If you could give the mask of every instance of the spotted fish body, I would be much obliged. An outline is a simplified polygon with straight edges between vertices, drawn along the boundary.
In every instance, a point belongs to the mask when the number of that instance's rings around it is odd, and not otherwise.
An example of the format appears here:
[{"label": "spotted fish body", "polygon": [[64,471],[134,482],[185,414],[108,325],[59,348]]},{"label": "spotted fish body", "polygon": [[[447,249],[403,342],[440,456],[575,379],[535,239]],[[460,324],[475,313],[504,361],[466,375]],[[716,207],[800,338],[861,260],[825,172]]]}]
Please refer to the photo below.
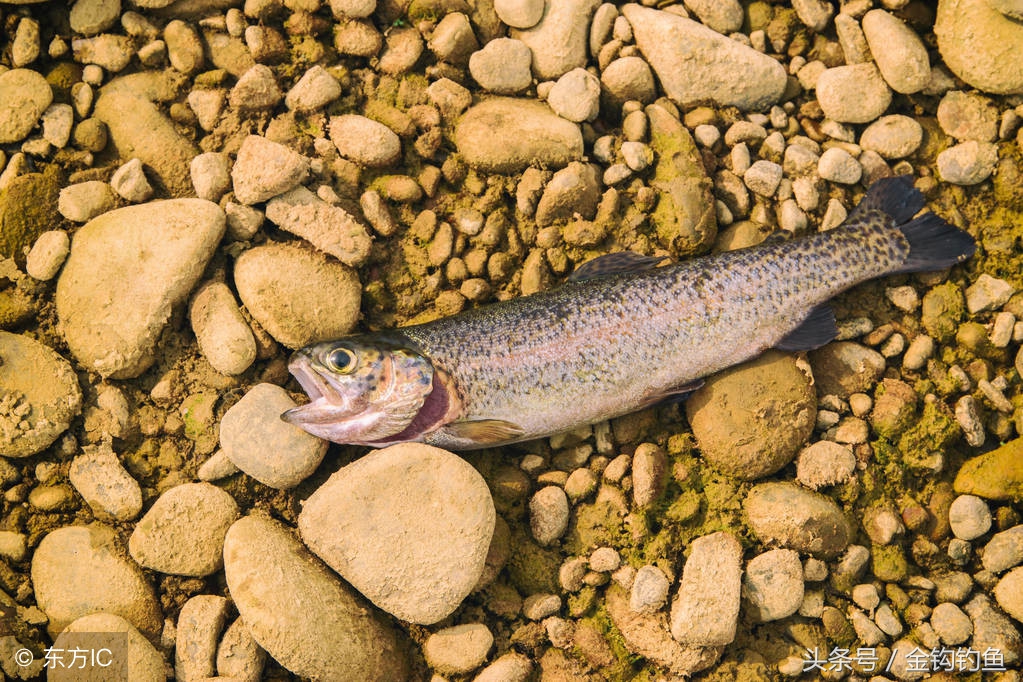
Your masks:
[{"label": "spotted fish body", "polygon": [[[841,228],[797,240],[782,241],[661,267],[646,267],[590,277],[585,264],[578,279],[553,290],[468,311],[449,318],[389,331],[378,339],[389,347],[410,349],[429,363],[434,379],[416,414],[403,428],[384,438],[339,440],[375,445],[414,440],[454,449],[468,449],[538,438],[632,412],[693,388],[702,377],[752,358],[772,347],[793,350],[815,348],[833,339],[837,331],[827,300],[862,281],[890,274],[947,267],[972,255],[973,238],[930,213],[910,221],[924,203],[907,177],[877,182]],[[305,388],[317,360],[345,339],[299,351],[290,367]],[[300,408],[285,417],[306,428]],[[373,334],[357,337],[360,344],[373,345]]]}]

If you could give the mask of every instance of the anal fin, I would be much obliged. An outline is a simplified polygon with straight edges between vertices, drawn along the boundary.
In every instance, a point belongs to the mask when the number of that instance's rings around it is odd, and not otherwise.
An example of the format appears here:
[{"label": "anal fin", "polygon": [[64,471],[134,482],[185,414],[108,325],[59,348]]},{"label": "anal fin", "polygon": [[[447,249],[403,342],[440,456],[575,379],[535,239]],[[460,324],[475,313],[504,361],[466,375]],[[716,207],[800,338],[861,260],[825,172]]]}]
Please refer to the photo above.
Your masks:
[{"label": "anal fin", "polygon": [[580,281],[602,276],[627,272],[637,272],[651,269],[666,258],[649,256],[629,251],[623,251],[603,255],[587,261],[581,265],[568,277],[568,281]]},{"label": "anal fin", "polygon": [[470,441],[478,445],[484,445],[501,443],[518,439],[525,433],[521,427],[511,422],[495,419],[483,419],[485,420],[458,421],[447,424],[442,428],[451,437]]},{"label": "anal fin", "polygon": [[784,337],[776,346],[779,350],[788,351],[802,351],[816,349],[828,343],[837,337],[838,331],[834,313],[829,305],[825,304],[814,308],[799,326]]}]

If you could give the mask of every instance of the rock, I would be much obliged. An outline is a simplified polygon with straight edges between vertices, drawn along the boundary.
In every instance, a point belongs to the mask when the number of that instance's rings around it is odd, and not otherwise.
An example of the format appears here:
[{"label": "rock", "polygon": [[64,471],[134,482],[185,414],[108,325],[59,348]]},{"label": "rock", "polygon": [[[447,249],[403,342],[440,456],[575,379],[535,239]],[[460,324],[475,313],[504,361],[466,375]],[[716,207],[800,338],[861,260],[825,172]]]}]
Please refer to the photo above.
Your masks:
[{"label": "rock", "polygon": [[376,9],[377,5],[377,0],[331,0],[329,4],[333,13],[336,18],[348,17],[353,18],[362,18],[370,16]]},{"label": "rock", "polygon": [[231,596],[254,639],[288,670],[300,676],[328,680],[360,680],[385,682],[408,679],[408,663],[404,646],[393,627],[386,623],[301,544],[291,531],[278,522],[259,516],[247,516],[234,523],[227,533],[224,546],[224,571]]},{"label": "rock", "polygon": [[281,228],[299,236],[306,240],[319,250],[353,267],[360,265],[369,256],[372,240],[366,228],[352,215],[342,208],[325,202],[303,186],[299,186],[270,200],[266,208],[266,217]]},{"label": "rock", "polygon": [[171,488],[162,494],[136,526],[129,540],[128,548],[131,555],[141,566],[167,574],[203,577],[218,571],[223,563],[222,551],[226,532],[239,515],[238,506],[229,494],[208,483],[188,483]]},{"label": "rock", "polygon": [[816,92],[818,101],[826,117],[842,123],[865,123],[873,121],[883,114],[891,102],[891,91],[875,65],[871,63],[861,63],[830,68],[821,73],[816,82]]},{"label": "rock", "polygon": [[475,81],[485,89],[498,94],[514,94],[527,89],[532,83],[532,76],[530,68],[532,54],[528,47],[521,41],[509,38],[498,38],[489,42],[480,50],[473,53],[469,59],[469,71]]},{"label": "rock", "polygon": [[[61,217],[56,209],[60,188],[56,173],[52,171],[45,173],[28,173],[9,179],[0,191],[0,257],[13,259],[19,265],[24,263],[24,250],[30,247],[43,232],[59,228]],[[13,157],[7,170],[18,166]]]},{"label": "rock", "polygon": [[197,30],[190,24],[175,18],[164,27],[164,40],[166,44],[168,60],[173,68],[185,74],[194,74],[204,67],[204,47]]},{"label": "rock", "polygon": [[728,532],[717,532],[695,539],[690,545],[688,558],[684,566],[681,581],[671,609],[671,634],[674,639],[684,644],[694,646],[722,646],[731,643],[735,636],[740,603],[742,547],[736,538]]},{"label": "rock", "polygon": [[984,569],[993,573],[999,573],[1009,569],[1023,562],[1023,525],[1016,525],[1004,531],[995,534],[983,549],[982,562]]},{"label": "rock", "polygon": [[73,222],[84,223],[100,215],[113,209],[116,205],[117,199],[110,185],[101,181],[87,181],[67,186],[61,190],[58,202],[58,209],[62,216]]},{"label": "rock", "polygon": [[198,289],[189,304],[189,316],[199,349],[213,368],[220,373],[233,376],[240,374],[250,367],[256,358],[256,342],[250,327],[243,317],[232,292],[223,282],[209,282]]},{"label": "rock", "polygon": [[377,70],[386,74],[396,76],[403,74],[410,70],[420,58],[424,48],[422,37],[418,29],[411,27],[392,27],[385,35],[385,47],[377,63]]},{"label": "rock", "polygon": [[41,281],[48,281],[56,276],[67,257],[70,251],[70,240],[66,232],[62,230],[52,230],[42,233],[38,238],[26,258],[26,273],[32,277]]},{"label": "rock", "polygon": [[225,216],[216,204],[198,199],[174,199],[117,209],[92,220],[76,232],[69,257],[59,278],[56,293],[56,307],[69,348],[85,367],[106,377],[120,379],[137,377],[153,363],[155,345],[175,306],[183,302],[202,273],[225,229]]},{"label": "rock", "polygon": [[377,55],[383,46],[383,38],[372,22],[367,19],[357,20],[342,21],[337,27],[334,35],[335,39],[334,44],[340,54],[368,58]]},{"label": "rock", "polygon": [[530,620],[541,621],[553,616],[561,609],[561,598],[555,594],[536,593],[531,595],[524,600],[522,606],[522,615]]},{"label": "rock", "polygon": [[255,135],[250,135],[241,143],[231,175],[236,199],[243,204],[253,204],[262,202],[296,187],[305,178],[310,165],[306,158],[283,145]]},{"label": "rock", "polygon": [[330,138],[342,156],[367,167],[384,167],[394,164],[401,156],[401,141],[392,130],[380,123],[360,115],[347,114],[330,118]]},{"label": "rock", "polygon": [[14,38],[10,46],[10,63],[12,67],[19,68],[32,63],[40,56],[40,29],[38,21],[29,17],[23,17],[17,24],[14,34]]},{"label": "rock", "polygon": [[726,35],[740,30],[743,22],[743,9],[737,0],[685,0],[685,7],[696,15],[702,23],[717,32]]},{"label": "rock", "polygon": [[569,518],[569,506],[567,497],[563,489],[557,486],[546,486],[535,493],[530,501],[530,525],[534,538],[542,545],[550,545],[562,537],[567,529]]},{"label": "rock", "polygon": [[580,160],[583,155],[583,141],[579,126],[558,116],[545,105],[536,101],[505,98],[492,98],[473,106],[460,119],[455,130],[455,142],[459,153],[469,165],[484,171],[503,173],[513,173],[532,165],[560,168],[574,160]]},{"label": "rock", "polygon": [[998,150],[996,145],[992,143],[983,143],[970,140],[953,146],[939,153],[937,159],[938,173],[944,181],[959,185],[974,185],[984,181],[991,175],[998,161]]},{"label": "rock", "polygon": [[790,616],[798,610],[803,601],[804,587],[803,569],[797,552],[789,549],[775,549],[759,554],[748,562],[743,582],[743,595],[749,604],[753,615],[761,622],[773,621]]},{"label": "rock", "polygon": [[772,352],[757,359],[713,376],[687,400],[686,407],[688,418],[704,459],[720,470],[746,480],[754,480],[776,472],[791,461],[812,431],[816,418],[816,400],[812,380],[806,367],[790,355]]},{"label": "rock", "polygon": [[88,504],[97,518],[106,521],[130,521],[138,515],[142,508],[142,490],[138,483],[121,464],[108,443],[92,446],[83,446],[83,454],[77,456],[73,459],[69,468],[68,477],[71,483]]},{"label": "rock", "polygon": [[1023,568],[1015,568],[1003,576],[994,587],[993,593],[998,603],[1003,610],[1019,622],[1023,624]]},{"label": "rock", "polygon": [[135,53],[131,40],[126,36],[107,33],[88,38],[77,38],[70,41],[75,61],[82,64],[99,66],[107,72],[117,73],[127,67]]},{"label": "rock", "polygon": [[844,149],[840,147],[831,147],[823,152],[818,162],[818,174],[822,179],[841,184],[856,184],[861,178],[863,170],[858,161]]},{"label": "rock", "polygon": [[642,567],[637,571],[630,591],[629,606],[631,610],[637,613],[650,614],[660,611],[666,602],[671,582],[661,569],[653,565],[647,565]]},{"label": "rock", "polygon": [[769,198],[774,194],[782,178],[783,170],[781,165],[767,160],[758,160],[748,167],[743,176],[743,181],[752,192],[761,196]]},{"label": "rock", "polygon": [[652,71],[649,65],[640,57],[629,56],[617,59],[610,63],[601,73],[601,82],[604,96],[608,98],[611,106],[616,107],[630,100],[635,100],[645,104],[652,103],[657,96],[657,91]]},{"label": "rock", "polygon": [[74,110],[69,104],[51,104],[42,115],[42,138],[59,149],[66,147],[69,141],[74,121]]},{"label": "rock", "polygon": [[338,338],[350,332],[358,320],[361,301],[361,286],[354,270],[322,254],[292,243],[268,243],[243,252],[235,262],[235,283],[240,298],[251,315],[275,340],[291,348],[298,348],[314,342]]},{"label": "rock", "polygon": [[[192,142],[178,133],[173,123],[149,100],[125,90],[104,90],[95,105],[94,116],[107,126],[112,152],[122,159],[137,158],[151,170],[158,188],[164,188],[173,196],[181,197],[192,195],[192,188],[189,170],[190,160],[200,152]],[[125,111],[133,112],[131,116],[124,116]]]},{"label": "rock", "polygon": [[196,194],[199,198],[215,202],[219,201],[223,195],[231,189],[230,164],[230,159],[226,154],[219,152],[208,152],[197,155],[190,164],[190,174]]},{"label": "rock", "polygon": [[957,538],[968,541],[973,540],[985,534],[990,529],[992,521],[991,513],[986,503],[980,498],[973,495],[959,495],[952,503],[949,509],[949,522],[951,530]]},{"label": "rock", "polygon": [[925,88],[930,80],[931,72],[927,49],[916,33],[898,18],[882,9],[876,9],[866,12],[861,21],[863,31],[877,66],[888,85],[897,92],[905,94],[913,94]]},{"label": "rock", "polygon": [[954,481],[955,492],[962,494],[972,494],[986,499],[1019,501],[1023,500],[1023,473],[1018,465],[1023,457],[1023,438],[1017,438],[990,452],[972,458],[963,463]]},{"label": "rock", "polygon": [[563,220],[569,219],[577,214],[587,219],[594,218],[600,197],[600,185],[596,165],[571,162],[563,169],[556,172],[546,186],[537,207],[535,221],[541,227]]},{"label": "rock", "polygon": [[321,109],[341,96],[342,90],[340,83],[323,66],[315,65],[308,69],[289,91],[285,98],[285,104],[289,110],[307,113]]},{"label": "rock", "polygon": [[278,85],[273,71],[267,66],[263,64],[255,64],[241,75],[235,85],[230,92],[228,100],[231,107],[244,112],[273,109],[284,97]]},{"label": "rock", "polygon": [[468,18],[463,12],[452,12],[445,15],[437,24],[428,42],[428,46],[439,61],[462,66],[467,65],[470,54],[479,49],[479,45]]},{"label": "rock", "polygon": [[0,449],[5,457],[27,457],[43,451],[67,430],[72,420],[81,413],[82,395],[75,372],[66,360],[50,348],[26,336],[0,331]]},{"label": "rock", "polygon": [[299,517],[299,530],[306,545],[377,606],[401,619],[422,624],[433,624],[451,614],[480,579],[494,530],[496,513],[484,479],[464,460],[441,449],[417,443],[407,443],[376,450],[339,470],[307,500]]},{"label": "rock", "polygon": [[949,645],[956,645],[965,642],[972,634],[972,623],[970,619],[956,604],[948,602],[938,603],[933,609],[929,622],[943,643]]},{"label": "rock", "polygon": [[785,88],[786,76],[784,68],[773,59],[698,23],[671,13],[632,4],[622,6],[622,12],[632,25],[637,45],[657,75],[664,91],[670,99],[681,106],[688,106],[706,99],[722,106],[735,106],[743,110],[760,110],[778,102]]},{"label": "rock", "polygon": [[0,74],[0,144],[8,144],[21,142],[29,135],[43,113],[51,104],[53,97],[50,87],[45,78],[35,71],[29,69],[15,68]]},{"label": "rock", "polygon": [[500,20],[510,27],[523,29],[535,26],[543,16],[546,4],[544,0],[494,0],[494,10]]},{"label": "rock", "polygon": [[855,457],[851,449],[834,442],[822,440],[809,445],[799,453],[796,464],[796,479],[803,485],[816,490],[825,487],[840,484],[850,479],[854,472],[856,463]]},{"label": "rock", "polygon": [[884,358],[880,353],[864,346],[851,342],[842,341],[829,344],[818,350],[811,352],[809,356],[819,395],[836,395],[841,398],[847,398],[854,393],[867,392],[881,377],[886,367]]},{"label": "rock", "polygon": [[997,309],[1006,304],[1015,292],[1015,287],[1005,280],[992,277],[986,273],[982,273],[966,290],[966,300],[967,310],[972,314]]},{"label": "rock", "polygon": [[99,34],[113,27],[119,19],[121,7],[120,0],[80,0],[72,5],[68,18],[71,30],[76,33],[88,36]]},{"label": "rock", "polygon": [[548,94],[547,100],[552,109],[561,117],[577,123],[594,120],[599,112],[600,82],[596,77],[584,69],[576,68],[562,75],[554,85]]},{"label": "rock", "polygon": [[[74,649],[107,648],[122,655],[126,654],[126,660],[115,661],[116,666],[124,666],[125,679],[141,682],[166,682],[164,657],[135,626],[120,616],[109,613],[93,613],[74,620],[57,637],[53,644],[54,651],[68,651]],[[71,665],[54,665],[48,672],[47,679],[56,682],[78,682],[83,679],[82,671]],[[102,637],[99,633],[108,634],[110,638]]]},{"label": "rock", "polygon": [[158,600],[140,568],[128,558],[113,529],[100,523],[87,526],[66,526],[50,532],[42,539],[33,556],[31,574],[37,604],[46,614],[49,620],[48,628],[51,636],[55,636],[76,619],[92,613],[103,612],[123,617],[148,637],[156,637],[164,624]]},{"label": "rock", "polygon": [[132,203],[141,203],[151,198],[153,190],[146,177],[141,162],[138,158],[134,158],[120,166],[111,177],[110,184],[116,193],[125,200]]},{"label": "rock", "polygon": [[261,383],[252,388],[224,414],[220,428],[220,443],[226,456],[241,470],[267,486],[282,490],[294,487],[313,473],[319,465],[329,444],[280,419],[280,415],[287,410],[297,406],[284,389],[273,384]]},{"label": "rock", "polygon": [[1012,621],[995,608],[986,594],[978,593],[964,605],[963,609],[971,618],[973,625],[973,636],[969,645],[977,651],[994,650],[1000,653],[1003,664],[1007,667],[1012,667],[1023,657],[1023,640],[1018,629],[1013,625]]},{"label": "rock", "polygon": [[454,626],[440,630],[428,636],[423,646],[423,653],[428,665],[438,673],[445,675],[459,675],[471,672],[484,663],[488,653],[493,644],[494,639],[486,625],[478,623]]},{"label": "rock", "polygon": [[664,492],[667,484],[668,464],[667,455],[663,449],[653,443],[642,443],[636,449],[633,459],[633,498],[636,506],[642,508],[650,506],[657,501]]},{"label": "rock", "polygon": [[588,29],[592,15],[600,3],[599,0],[565,0],[555,3],[546,3],[542,18],[529,29],[511,29],[510,38],[518,39],[527,45],[532,52],[532,71],[539,80],[555,80],[572,69],[586,66],[587,56]]},{"label": "rock", "polygon": [[528,657],[518,653],[510,651],[499,658],[474,677],[472,682],[526,682],[533,669],[533,663]]},{"label": "rock", "polygon": [[876,152],[886,159],[900,159],[911,155],[920,147],[923,137],[922,126],[915,120],[907,116],[896,114],[882,117],[867,127],[860,137],[859,144],[865,149]]},{"label": "rock", "polygon": [[973,140],[980,142],[994,142],[997,137],[999,122],[998,109],[990,99],[980,94],[954,90],[946,93],[939,102],[936,119],[944,132],[960,141]]},{"label": "rock", "polygon": [[823,33],[827,26],[834,12],[834,9],[830,2],[823,0],[793,0],[792,5],[801,22],[816,33]]},{"label": "rock", "polygon": [[805,490],[792,483],[769,482],[757,485],[748,493],[744,506],[751,527],[760,541],[767,544],[774,543],[783,547],[826,557],[835,557],[849,545],[852,533],[847,522],[835,502],[820,494]]},{"label": "rock", "polygon": [[960,78],[978,89],[995,94],[1023,93],[1023,74],[1012,57],[1023,47],[1023,24],[999,12],[986,0],[941,0],[938,4],[934,28],[939,50],[946,65]]},{"label": "rock", "polygon": [[216,670],[220,676],[251,682],[262,679],[266,656],[266,652],[259,645],[253,637],[243,620],[240,616],[228,627],[220,641],[216,658]]}]

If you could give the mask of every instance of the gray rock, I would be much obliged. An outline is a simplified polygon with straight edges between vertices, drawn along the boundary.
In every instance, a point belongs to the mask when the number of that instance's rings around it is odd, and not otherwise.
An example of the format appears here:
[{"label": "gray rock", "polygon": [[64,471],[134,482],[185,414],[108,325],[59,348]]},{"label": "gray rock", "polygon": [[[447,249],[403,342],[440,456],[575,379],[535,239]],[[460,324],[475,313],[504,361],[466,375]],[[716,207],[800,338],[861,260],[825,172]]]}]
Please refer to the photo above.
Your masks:
[{"label": "gray rock", "polygon": [[743,9],[737,0],[685,0],[684,4],[687,9],[695,14],[703,24],[716,31],[726,35],[737,31],[742,27],[743,17]]},{"label": "gray rock", "polygon": [[213,368],[222,374],[237,375],[249,368],[256,358],[256,342],[250,327],[242,315],[232,292],[223,282],[215,281],[201,286],[191,299],[189,306],[189,316],[199,349]]},{"label": "gray rock", "polygon": [[73,459],[69,468],[68,477],[71,483],[88,504],[97,518],[106,521],[128,521],[134,519],[142,510],[142,493],[140,485],[124,468],[110,447],[109,443],[91,446],[83,446],[83,454],[77,456]]},{"label": "gray rock", "polygon": [[963,643],[972,635],[973,627],[970,618],[955,604],[948,602],[938,603],[933,609],[929,622],[944,644],[953,646]]},{"label": "gray rock", "polygon": [[377,606],[403,620],[424,624],[435,623],[451,614],[481,578],[495,525],[495,511],[486,482],[466,461],[444,450],[417,443],[405,443],[374,451],[339,470],[307,500],[299,517],[299,529],[306,545]]},{"label": "gray rock", "polygon": [[984,568],[993,573],[1000,573],[1013,567],[1023,563],[1023,525],[1018,525],[995,534],[988,542],[983,549],[982,562]]},{"label": "gray rock", "polygon": [[330,137],[342,156],[367,167],[386,167],[396,162],[401,154],[401,141],[394,132],[382,124],[360,115],[347,114],[340,116],[332,117],[330,121]]},{"label": "gray rock", "polygon": [[358,320],[361,302],[361,287],[356,272],[349,267],[320,253],[297,244],[269,243],[243,252],[236,261],[234,275],[238,294],[250,314],[275,340],[291,348],[298,348],[314,342],[335,339],[350,332]]},{"label": "gray rock", "polygon": [[455,142],[459,153],[470,166],[489,172],[508,173],[520,171],[531,164],[559,168],[583,157],[583,141],[579,126],[558,116],[545,105],[536,101],[505,98],[491,98],[471,107],[459,121],[455,130]]},{"label": "gray rock", "polygon": [[546,486],[537,491],[531,499],[529,504],[530,516],[530,525],[534,538],[542,545],[550,545],[562,537],[567,530],[569,518],[569,508],[568,499],[563,489],[557,486]]},{"label": "gray rock", "polygon": [[922,128],[916,120],[907,116],[896,114],[882,117],[866,128],[860,137],[859,144],[865,149],[875,151],[886,159],[901,159],[914,153],[921,145],[923,133]]},{"label": "gray rock", "polygon": [[480,50],[472,54],[469,59],[469,71],[475,81],[485,89],[498,94],[513,94],[523,91],[532,84],[531,64],[532,54],[528,47],[521,41],[509,38],[499,38],[489,42]]},{"label": "gray rock", "polygon": [[796,478],[802,485],[814,489],[835,485],[847,481],[854,473],[856,461],[851,449],[834,442],[822,440],[809,445],[798,454],[796,465]]},{"label": "gray rock", "polygon": [[280,523],[261,516],[247,516],[236,522],[228,531],[224,546],[224,571],[231,596],[254,639],[288,670],[300,676],[328,680],[360,680],[385,682],[406,679],[408,674],[407,655],[397,633],[301,544],[292,532]]},{"label": "gray rock", "polygon": [[847,547],[852,536],[852,531],[838,506],[830,498],[804,489],[792,483],[771,482],[757,485],[748,493],[744,506],[751,527],[761,542],[778,544],[783,547],[826,557],[836,556]]},{"label": "gray rock", "polygon": [[340,83],[322,65],[314,65],[308,69],[289,91],[285,98],[285,104],[288,109],[304,113],[312,112],[321,109],[341,96],[342,90]]},{"label": "gray rock", "polygon": [[991,513],[985,501],[973,495],[959,495],[953,500],[948,512],[948,521],[953,534],[958,538],[969,541],[984,535],[990,529],[992,521]]},{"label": "gray rock", "polygon": [[532,69],[535,76],[542,80],[554,80],[574,68],[585,67],[587,58],[588,27],[593,14],[601,0],[564,0],[556,3],[548,3],[539,22],[527,29],[512,29],[509,36],[525,43],[533,53]]},{"label": "gray rock", "polygon": [[175,672],[178,680],[195,680],[213,677],[216,673],[214,665],[218,640],[228,614],[229,604],[227,599],[218,595],[200,594],[189,598],[181,608],[176,627],[175,656]]},{"label": "gray rock", "polygon": [[997,309],[1006,304],[1015,292],[1015,287],[1005,280],[993,277],[983,272],[966,290],[966,302],[968,311],[973,314]]},{"label": "gray rock", "polygon": [[218,571],[222,567],[224,538],[229,527],[239,516],[238,506],[228,493],[208,483],[188,483],[171,488],[163,493],[138,523],[129,540],[128,548],[131,555],[140,565],[167,574],[203,577]]},{"label": "gray rock", "polygon": [[243,204],[253,204],[262,202],[296,187],[305,177],[309,168],[309,161],[303,156],[283,145],[255,135],[250,135],[241,143],[231,174],[236,199]]},{"label": "gray rock", "polygon": [[493,645],[494,639],[486,625],[479,623],[472,623],[445,628],[430,635],[423,645],[423,653],[428,665],[438,673],[445,675],[461,675],[471,672],[479,667],[485,662],[490,649]]},{"label": "gray rock", "polygon": [[897,92],[907,94],[919,92],[928,84],[931,72],[927,49],[915,32],[895,16],[881,9],[876,9],[867,12],[862,19],[862,28],[877,66],[888,85]]},{"label": "gray rock", "polygon": [[865,123],[875,120],[884,113],[891,101],[891,91],[875,65],[871,63],[862,63],[836,67],[825,70],[818,78],[816,84],[817,98],[825,115],[832,120],[845,123]]},{"label": "gray rock", "polygon": [[[786,84],[785,70],[777,61],[698,23],[674,14],[629,3],[622,8],[623,13],[632,25],[637,45],[657,75],[665,92],[675,103],[684,106],[703,100],[711,100],[721,106],[734,105],[743,110],[754,110],[766,108],[780,99]],[[686,69],[677,68],[680,63],[686,64]]]},{"label": "gray rock", "polygon": [[319,250],[332,256],[343,263],[354,267],[359,265],[369,256],[372,240],[366,228],[352,215],[341,207],[326,203],[303,186],[299,186],[270,200],[266,208],[266,217],[281,228],[303,238]]},{"label": "gray rock", "polygon": [[297,406],[284,389],[273,384],[261,383],[252,388],[224,414],[220,429],[220,443],[226,456],[242,471],[264,484],[277,489],[288,489],[297,485],[315,471],[326,452],[328,443],[280,419],[280,415],[287,410]]},{"label": "gray rock", "polygon": [[0,440],[0,450],[5,458],[26,457],[39,453],[51,445],[69,426],[72,420],[81,413],[82,395],[75,372],[66,360],[50,348],[26,336],[0,330]]},{"label": "gray rock", "polygon": [[742,546],[734,536],[726,532],[717,532],[694,540],[690,545],[688,558],[684,566],[679,588],[672,604],[670,621],[672,638],[684,644],[694,646],[722,646],[731,643],[735,636],[740,603]]},{"label": "gray rock", "polygon": [[831,147],[823,152],[818,163],[818,174],[822,179],[841,184],[856,184],[861,178],[863,169],[855,158],[844,149],[840,147]]},{"label": "gray rock", "polygon": [[944,181],[960,185],[973,185],[985,181],[993,172],[998,160],[997,145],[990,143],[981,143],[974,141],[967,141],[949,148],[938,154],[937,161],[938,172]]},{"label": "gray rock", "polygon": [[70,240],[65,230],[49,230],[39,235],[26,257],[25,272],[35,279],[42,281],[48,281],[56,276],[67,257],[70,251]]},{"label": "gray rock", "polygon": [[153,349],[175,306],[183,302],[202,273],[225,229],[225,216],[216,204],[198,199],[177,199],[149,203],[115,210],[94,219],[78,230],[73,241],[70,255],[59,278],[56,293],[56,307],[70,350],[84,366],[107,377],[119,379],[137,377],[155,361]]},{"label": "gray rock", "polygon": [[596,77],[584,69],[580,68],[575,68],[562,75],[550,90],[547,97],[548,104],[560,116],[570,121],[578,123],[594,120],[599,112],[600,82]]},{"label": "gray rock", "polygon": [[743,595],[750,606],[752,614],[762,623],[787,617],[795,613],[802,603],[804,594],[803,569],[797,552],[789,549],[775,549],[760,554],[748,561],[743,582]]},{"label": "gray rock", "polygon": [[43,538],[33,555],[31,574],[37,605],[49,618],[48,629],[53,637],[76,619],[92,613],[103,612],[123,617],[148,637],[155,637],[164,625],[161,610],[154,592],[139,567],[128,558],[114,530],[102,524],[92,524],[88,526],[66,526],[51,532]]},{"label": "gray rock", "polygon": [[988,93],[1007,94],[1023,92],[1023,73],[1009,54],[1023,46],[1023,23],[1001,13],[987,0],[943,0],[938,3],[934,30],[941,55],[946,65],[960,78],[975,87]]},{"label": "gray rock", "polygon": [[647,565],[640,568],[636,573],[630,592],[629,606],[634,612],[647,614],[651,614],[660,610],[666,602],[671,582],[661,569],[653,565]]},{"label": "gray rock", "polygon": [[[96,633],[106,633],[112,636],[111,643],[121,648],[126,645],[127,659],[124,663],[125,679],[141,682],[165,682],[166,678],[164,657],[132,623],[119,616],[109,613],[93,613],[77,619],[68,625],[53,643],[54,650],[67,651],[74,648],[87,649],[89,643],[95,645],[97,641]],[[83,679],[82,671],[71,665],[63,666],[55,665],[48,671],[47,679],[54,682],[78,682]],[[118,648],[119,653],[125,649]]]},{"label": "gray rock", "polygon": [[73,222],[84,223],[98,216],[111,210],[115,207],[117,199],[112,188],[108,183],[94,180],[69,185],[61,189],[58,202],[58,210],[64,217]]}]

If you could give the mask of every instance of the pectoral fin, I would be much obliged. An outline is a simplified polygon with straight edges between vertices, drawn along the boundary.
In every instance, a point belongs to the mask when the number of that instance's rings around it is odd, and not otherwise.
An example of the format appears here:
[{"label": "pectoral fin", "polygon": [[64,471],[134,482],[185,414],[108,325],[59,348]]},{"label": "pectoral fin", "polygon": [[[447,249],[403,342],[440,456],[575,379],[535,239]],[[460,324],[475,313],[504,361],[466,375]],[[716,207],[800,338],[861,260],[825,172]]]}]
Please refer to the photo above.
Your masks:
[{"label": "pectoral fin", "polygon": [[568,280],[575,282],[602,276],[627,272],[637,272],[652,269],[666,257],[652,257],[629,251],[623,251],[599,256],[582,264],[569,276]]},{"label": "pectoral fin", "polygon": [[524,429],[517,425],[508,421],[493,419],[485,420],[463,421],[449,423],[443,427],[444,431],[454,438],[467,440],[482,445],[502,443],[520,438],[524,433]]},{"label": "pectoral fin", "polygon": [[839,335],[833,310],[827,305],[821,305],[811,311],[807,318],[795,329],[787,335],[777,344],[776,348],[785,351],[795,351],[812,350],[820,347],[835,339]]}]

